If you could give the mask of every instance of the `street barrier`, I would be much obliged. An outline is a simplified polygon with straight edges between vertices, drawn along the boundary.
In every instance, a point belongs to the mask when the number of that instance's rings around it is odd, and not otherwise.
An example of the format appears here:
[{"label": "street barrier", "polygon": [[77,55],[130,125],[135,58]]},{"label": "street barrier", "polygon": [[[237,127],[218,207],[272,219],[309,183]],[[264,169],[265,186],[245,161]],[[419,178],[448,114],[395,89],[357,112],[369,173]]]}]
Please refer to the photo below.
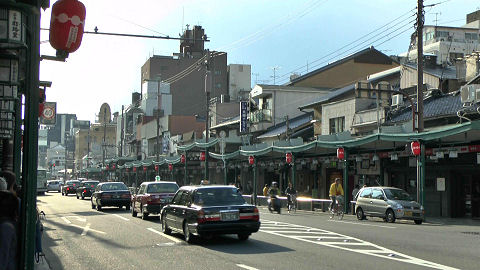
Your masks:
[{"label": "street barrier", "polygon": [[[302,210],[327,212],[331,201],[330,199],[315,199],[307,197],[297,197],[297,209]],[[260,207],[262,205],[267,206],[267,201],[269,197],[268,196],[258,195],[257,198],[257,203]],[[287,197],[279,196],[278,199],[280,199],[282,207],[287,207]],[[355,201],[350,201],[349,207],[351,213],[355,215],[354,211]],[[243,195],[244,199],[248,202],[252,203],[252,195]]]}]

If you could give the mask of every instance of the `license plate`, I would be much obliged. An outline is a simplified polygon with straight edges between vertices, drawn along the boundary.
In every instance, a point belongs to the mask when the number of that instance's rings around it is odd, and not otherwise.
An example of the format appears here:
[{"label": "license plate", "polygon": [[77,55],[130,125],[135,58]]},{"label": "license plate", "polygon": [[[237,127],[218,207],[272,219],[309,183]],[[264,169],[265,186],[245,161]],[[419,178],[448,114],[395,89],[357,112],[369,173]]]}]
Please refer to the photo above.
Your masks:
[{"label": "license plate", "polygon": [[410,211],[405,211],[405,216],[412,216],[412,212]]},{"label": "license plate", "polygon": [[221,216],[221,220],[224,221],[232,221],[239,220],[239,212],[237,211],[220,211]]}]

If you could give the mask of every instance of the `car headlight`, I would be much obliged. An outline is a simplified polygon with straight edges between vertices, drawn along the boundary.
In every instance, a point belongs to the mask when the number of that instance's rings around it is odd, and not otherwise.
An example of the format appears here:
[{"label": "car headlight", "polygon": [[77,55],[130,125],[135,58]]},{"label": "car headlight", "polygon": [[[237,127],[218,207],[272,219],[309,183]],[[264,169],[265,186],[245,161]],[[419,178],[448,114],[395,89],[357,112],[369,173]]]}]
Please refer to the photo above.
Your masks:
[{"label": "car headlight", "polygon": [[394,203],[393,206],[394,208],[399,209],[403,209],[403,206],[399,203]]}]

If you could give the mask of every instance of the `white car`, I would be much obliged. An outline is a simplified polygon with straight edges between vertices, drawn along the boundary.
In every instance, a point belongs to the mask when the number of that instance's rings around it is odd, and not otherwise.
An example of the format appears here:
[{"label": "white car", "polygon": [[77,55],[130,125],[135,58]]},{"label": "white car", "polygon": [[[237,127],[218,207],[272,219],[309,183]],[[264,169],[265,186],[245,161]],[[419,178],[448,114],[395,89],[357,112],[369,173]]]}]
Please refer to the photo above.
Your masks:
[{"label": "white car", "polygon": [[61,181],[57,180],[50,180],[48,181],[47,182],[47,192],[51,191],[55,191],[60,192],[61,190]]}]

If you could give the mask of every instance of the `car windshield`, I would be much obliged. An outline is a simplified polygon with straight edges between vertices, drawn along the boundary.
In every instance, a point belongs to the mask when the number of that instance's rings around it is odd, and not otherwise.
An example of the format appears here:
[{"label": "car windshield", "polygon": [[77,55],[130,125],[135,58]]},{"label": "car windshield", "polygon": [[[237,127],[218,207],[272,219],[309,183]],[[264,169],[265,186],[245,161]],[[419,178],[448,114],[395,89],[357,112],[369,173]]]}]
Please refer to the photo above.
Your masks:
[{"label": "car windshield", "polygon": [[78,186],[80,183],[80,181],[68,181],[67,180],[66,185],[71,186]]},{"label": "car windshield", "polygon": [[122,190],[128,190],[127,186],[123,183],[106,183],[108,184],[104,184],[101,186],[101,190],[104,191]]},{"label": "car windshield", "polygon": [[100,183],[96,181],[89,181],[87,182],[83,182],[83,186],[88,187],[94,188]]},{"label": "car windshield", "polygon": [[243,204],[246,202],[237,188],[233,188],[227,187],[229,188],[209,188],[201,189],[197,190],[194,196],[194,204],[202,206],[212,206],[233,205],[238,205]]},{"label": "car windshield", "polygon": [[178,189],[179,188],[177,184],[173,183],[156,183],[154,184],[149,184],[147,188],[147,193],[175,193]]},{"label": "car windshield", "polygon": [[398,200],[411,201],[413,200],[411,196],[405,191],[400,189],[384,189],[384,191],[388,199],[393,200]]}]

